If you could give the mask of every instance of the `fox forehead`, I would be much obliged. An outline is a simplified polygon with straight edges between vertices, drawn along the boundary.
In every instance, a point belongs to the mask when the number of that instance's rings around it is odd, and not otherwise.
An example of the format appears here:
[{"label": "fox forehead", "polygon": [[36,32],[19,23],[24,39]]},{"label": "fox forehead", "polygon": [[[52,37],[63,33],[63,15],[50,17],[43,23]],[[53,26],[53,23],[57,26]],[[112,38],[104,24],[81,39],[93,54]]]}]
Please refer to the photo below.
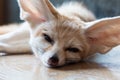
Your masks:
[{"label": "fox forehead", "polygon": [[48,35],[52,37],[50,38],[58,39],[58,40],[62,39],[62,41],[67,40],[71,40],[71,39],[75,40],[76,38],[80,40],[81,39],[83,38],[84,31],[81,27],[83,26],[82,22],[80,25],[80,21],[78,24],[77,21],[69,20],[61,20],[63,21],[59,20],[56,20],[52,21],[43,23],[36,27],[39,27],[35,29],[37,30],[34,31],[34,37],[38,37],[42,35],[44,33],[48,34]]},{"label": "fox forehead", "polygon": [[48,32],[49,31],[50,32],[51,30],[51,34],[54,30],[56,33],[60,33],[60,34],[64,32],[65,33],[66,31],[66,33],[70,32],[68,33],[74,32],[79,33],[83,33],[83,29],[82,28],[84,25],[84,23],[78,20],[71,19],[67,18],[61,18],[63,19],[59,18],[61,19],[50,20],[52,21],[43,22],[43,23],[38,25],[37,27],[36,25],[36,30],[34,30],[35,34],[38,34],[38,36],[40,32],[41,34],[41,29],[43,32],[43,30]]}]

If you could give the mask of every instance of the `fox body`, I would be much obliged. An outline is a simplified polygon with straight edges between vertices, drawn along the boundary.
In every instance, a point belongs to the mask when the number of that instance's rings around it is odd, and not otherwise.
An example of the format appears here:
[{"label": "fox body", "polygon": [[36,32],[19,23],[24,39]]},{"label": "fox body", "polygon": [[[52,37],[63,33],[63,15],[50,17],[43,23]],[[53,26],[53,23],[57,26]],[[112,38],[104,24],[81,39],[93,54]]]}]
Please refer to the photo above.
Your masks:
[{"label": "fox body", "polygon": [[92,12],[87,9],[83,4],[74,2],[67,3],[63,5],[60,7],[56,8],[51,4],[49,0],[18,0],[18,1],[20,8],[20,18],[26,21],[23,23],[15,26],[20,26],[19,29],[16,29],[5,34],[0,35],[0,51],[2,52],[6,52],[6,54],[22,53],[33,52],[36,57],[41,60],[44,65],[50,67],[54,67],[61,66],[68,63],[74,62],[78,62],[83,59],[96,53],[100,53],[104,54],[110,50],[114,47],[120,44],[120,18],[119,16],[110,18],[106,18],[98,20],[95,20],[95,17]]}]

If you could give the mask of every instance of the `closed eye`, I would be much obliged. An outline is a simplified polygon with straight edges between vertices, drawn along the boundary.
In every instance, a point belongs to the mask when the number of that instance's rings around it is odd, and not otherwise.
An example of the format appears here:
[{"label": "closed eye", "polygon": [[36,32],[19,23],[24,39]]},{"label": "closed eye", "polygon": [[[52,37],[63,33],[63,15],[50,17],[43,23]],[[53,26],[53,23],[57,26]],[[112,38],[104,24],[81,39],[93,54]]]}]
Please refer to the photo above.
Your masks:
[{"label": "closed eye", "polygon": [[43,34],[45,40],[50,43],[53,44],[55,42],[51,39],[53,38],[50,38],[50,36],[46,34]]},{"label": "closed eye", "polygon": [[76,53],[80,51],[79,50],[78,48],[74,48],[73,46],[73,48],[71,47],[69,48],[67,48],[66,51],[72,52]]}]

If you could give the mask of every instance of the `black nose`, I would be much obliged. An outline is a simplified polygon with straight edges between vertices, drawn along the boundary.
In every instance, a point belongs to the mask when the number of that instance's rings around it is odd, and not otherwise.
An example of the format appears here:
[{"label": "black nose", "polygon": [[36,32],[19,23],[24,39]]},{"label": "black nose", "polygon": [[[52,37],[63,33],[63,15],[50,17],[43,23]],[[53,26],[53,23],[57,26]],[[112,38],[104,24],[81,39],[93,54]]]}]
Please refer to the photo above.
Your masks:
[{"label": "black nose", "polygon": [[59,61],[58,56],[55,55],[53,56],[48,60],[48,64],[53,67],[57,66]]}]

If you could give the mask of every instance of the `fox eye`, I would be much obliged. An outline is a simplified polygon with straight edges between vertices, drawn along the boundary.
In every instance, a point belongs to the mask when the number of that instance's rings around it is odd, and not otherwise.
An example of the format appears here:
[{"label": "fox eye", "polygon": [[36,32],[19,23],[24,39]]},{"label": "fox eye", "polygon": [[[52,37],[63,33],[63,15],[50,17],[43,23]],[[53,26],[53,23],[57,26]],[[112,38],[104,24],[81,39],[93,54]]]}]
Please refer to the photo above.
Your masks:
[{"label": "fox eye", "polygon": [[50,38],[51,37],[46,34],[43,34],[45,40],[50,43],[53,44],[54,41]]},{"label": "fox eye", "polygon": [[65,50],[76,53],[80,51],[79,50],[78,48],[68,48]]}]

